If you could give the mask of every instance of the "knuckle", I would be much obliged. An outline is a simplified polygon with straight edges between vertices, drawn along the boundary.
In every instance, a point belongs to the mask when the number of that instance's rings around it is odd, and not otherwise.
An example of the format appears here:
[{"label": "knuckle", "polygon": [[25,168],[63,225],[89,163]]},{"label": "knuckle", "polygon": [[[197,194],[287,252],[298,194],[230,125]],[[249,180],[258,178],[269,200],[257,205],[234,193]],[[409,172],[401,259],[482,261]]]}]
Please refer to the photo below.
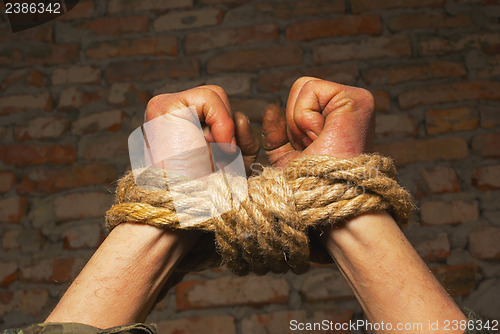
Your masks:
[{"label": "knuckle", "polygon": [[227,97],[225,90],[221,87],[217,85],[205,85],[198,88],[203,89],[205,89],[210,91],[214,93],[223,99],[223,98]]},{"label": "knuckle", "polygon": [[363,88],[359,88],[359,92],[360,92],[359,96],[360,102],[361,103],[365,106],[366,110],[366,112],[373,113],[375,104],[375,102],[373,94],[369,91]]},{"label": "knuckle", "polygon": [[166,97],[167,94],[160,94],[162,95],[157,95],[151,98],[148,102],[146,107],[145,116],[145,121],[150,120],[157,116],[157,111],[159,107],[162,103]]},{"label": "knuckle", "polygon": [[317,78],[308,76],[305,76],[301,77],[295,81],[292,87],[297,88],[302,87],[309,83],[309,82],[313,82],[319,80],[321,80]]}]

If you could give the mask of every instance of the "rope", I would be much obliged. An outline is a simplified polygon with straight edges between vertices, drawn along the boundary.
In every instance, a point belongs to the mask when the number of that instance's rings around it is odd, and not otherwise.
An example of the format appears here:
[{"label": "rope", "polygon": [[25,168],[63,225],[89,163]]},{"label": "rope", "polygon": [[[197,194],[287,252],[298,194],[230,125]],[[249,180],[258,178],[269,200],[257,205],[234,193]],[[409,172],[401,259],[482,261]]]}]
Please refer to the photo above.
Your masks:
[{"label": "rope", "polygon": [[[110,230],[122,222],[148,224],[162,228],[196,230],[206,232],[200,243],[183,260],[177,269],[179,274],[211,268],[225,264],[235,273],[243,276],[251,272],[262,275],[268,272],[284,273],[290,270],[297,274],[307,272],[310,261],[322,261],[330,257],[308,234],[315,228],[333,224],[340,224],[356,216],[366,213],[388,210],[401,228],[409,222],[413,207],[411,195],[394,180],[397,174],[391,159],[377,155],[361,155],[351,159],[340,159],[328,156],[309,156],[292,161],[283,169],[263,167],[261,174],[243,181],[248,185],[248,197],[233,191],[233,185],[242,185],[242,180],[229,175],[213,174],[209,182],[178,180],[182,191],[165,189],[164,171],[144,171],[141,175],[141,188],[136,185],[133,174],[129,172],[119,181],[116,193],[116,203],[106,214],[106,226]],[[182,213],[176,212],[176,208],[183,207]],[[195,222],[183,226],[182,221]],[[230,190],[226,182],[231,184]]]}]

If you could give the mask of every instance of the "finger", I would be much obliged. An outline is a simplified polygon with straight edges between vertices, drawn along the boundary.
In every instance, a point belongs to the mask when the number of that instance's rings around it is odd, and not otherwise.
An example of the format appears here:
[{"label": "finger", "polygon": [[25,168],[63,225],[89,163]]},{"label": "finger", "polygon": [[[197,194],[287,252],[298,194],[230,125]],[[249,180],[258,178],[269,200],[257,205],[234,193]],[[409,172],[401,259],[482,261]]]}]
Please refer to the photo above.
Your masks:
[{"label": "finger", "polygon": [[205,86],[200,86],[196,88],[204,88],[209,89],[215,92],[219,97],[224,104],[229,115],[232,116],[232,113],[229,100],[227,95],[223,88],[219,86],[215,85],[203,85]]},{"label": "finger", "polygon": [[[339,85],[339,89],[335,94],[333,89],[325,89],[325,95],[316,97],[321,105],[322,113],[325,117],[324,127],[318,137],[307,149],[307,154],[319,154],[317,153],[333,155],[339,157],[350,157],[355,156],[363,152],[370,152],[374,137],[374,108],[373,97],[367,90],[359,88]],[[307,123],[302,129],[307,132]],[[329,91],[332,96],[327,96],[326,91]],[[300,128],[301,121],[296,121]]]},{"label": "finger", "polygon": [[275,105],[269,105],[266,109],[263,116],[263,146],[271,164],[278,166],[284,166],[289,160],[293,159],[299,155],[299,152],[295,151],[288,139],[286,130],[287,126],[285,116],[281,108]]},{"label": "finger", "polygon": [[282,110],[276,105],[272,104],[267,106],[264,112],[263,117],[263,131],[262,135],[263,139],[263,148],[268,151],[273,150],[282,146],[288,143],[288,138],[286,134],[286,123],[285,116]]},{"label": "finger", "polygon": [[[360,88],[347,86],[323,80],[309,80],[303,84],[297,96],[293,113],[293,122],[296,127],[296,136],[306,135],[312,141],[318,138],[325,125],[325,120],[333,111],[337,114],[354,112],[358,113],[368,110],[373,101],[367,97],[372,96],[365,90]],[[310,142],[306,139],[305,143]]]},{"label": "finger", "polygon": [[236,138],[237,144],[241,150],[245,167],[245,170],[249,173],[251,164],[255,162],[257,158],[260,148],[260,143],[257,139],[254,134],[249,120],[244,114],[240,112],[236,112],[234,115],[234,119],[236,132]]},{"label": "finger", "polygon": [[[224,104],[228,113],[230,117],[232,117],[232,113],[228,97],[226,93],[222,87],[215,85],[203,85],[196,88],[202,88],[209,89],[215,92],[219,97]],[[203,132],[207,141],[211,143],[214,143],[215,141],[214,137],[211,132],[211,128],[209,126],[203,125]]]},{"label": "finger", "polygon": [[172,94],[165,94],[154,97],[149,102],[146,111],[146,120],[150,120],[156,117],[185,108],[194,107],[198,115],[200,121],[204,121],[210,128],[210,132],[217,143],[231,143],[236,145],[234,126],[230,110],[228,110],[223,97],[213,90],[205,87],[198,87],[183,92]]},{"label": "finger", "polygon": [[289,97],[287,103],[286,111],[287,127],[287,133],[290,140],[293,146],[298,150],[302,150],[309,145],[312,141],[307,135],[307,134],[300,130],[300,129],[295,122],[295,113],[297,109],[296,105],[298,98],[303,86],[309,82],[319,80],[312,77],[301,77],[295,81],[290,91]]}]

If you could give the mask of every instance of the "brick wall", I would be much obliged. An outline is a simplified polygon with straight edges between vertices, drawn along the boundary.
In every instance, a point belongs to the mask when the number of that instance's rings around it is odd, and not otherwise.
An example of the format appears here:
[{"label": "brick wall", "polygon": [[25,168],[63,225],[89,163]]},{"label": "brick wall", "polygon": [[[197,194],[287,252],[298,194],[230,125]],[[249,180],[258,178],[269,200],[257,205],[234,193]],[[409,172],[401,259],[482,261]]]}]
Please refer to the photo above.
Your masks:
[{"label": "brick wall", "polygon": [[[0,223],[1,239],[0,268],[0,328],[42,321],[103,238],[103,214],[112,201],[113,182],[128,166],[127,137],[142,121],[147,99],[159,93],[180,91],[205,83],[221,85],[230,96],[233,111],[244,110],[259,129],[263,109],[270,101],[284,105],[290,85],[303,74],[367,88],[375,95],[377,116],[377,150],[395,158],[400,166],[400,181],[414,193],[421,207],[406,235],[458,302],[471,307],[486,317],[500,319],[500,126],[500,2],[496,0],[321,0],[295,1],[205,0],[118,0],[80,1],[76,8],[55,21],[13,35],[3,15],[0,27]],[[332,266],[313,266],[308,274],[237,278],[222,269],[191,274],[155,308],[149,319],[159,323],[163,333],[285,333],[290,319],[342,321],[361,318],[360,308],[339,272]]]}]

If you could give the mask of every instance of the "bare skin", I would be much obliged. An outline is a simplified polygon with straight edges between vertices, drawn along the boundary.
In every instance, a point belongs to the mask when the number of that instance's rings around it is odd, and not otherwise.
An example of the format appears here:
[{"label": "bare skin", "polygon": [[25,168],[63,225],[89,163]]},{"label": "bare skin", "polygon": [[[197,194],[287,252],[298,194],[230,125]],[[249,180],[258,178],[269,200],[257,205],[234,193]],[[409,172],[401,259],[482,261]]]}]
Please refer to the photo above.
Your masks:
[{"label": "bare skin", "polygon": [[[131,224],[121,224],[113,230],[98,249],[67,291],[45,322],[78,322],[101,328],[107,328],[137,322],[144,322],[152,308],[162,287],[174,270],[175,266],[191,249],[200,237],[197,233],[191,232],[162,230],[151,226]],[[245,116],[240,113],[232,114],[226,94],[219,86],[203,86],[179,93],[157,96],[149,102],[145,115],[145,120],[150,120],[161,115],[186,107],[194,106],[199,113],[199,117],[207,126],[204,132],[207,141],[222,143],[239,143],[247,171],[256,158],[260,145],[252,133],[250,124]],[[190,132],[187,136],[195,134]]]},{"label": "bare skin", "polygon": [[[320,237],[321,242],[331,255],[352,288],[369,321],[373,323],[391,323],[395,326],[399,323],[404,324],[423,323],[422,330],[399,330],[398,333],[443,333],[444,320],[465,320],[466,318],[415,251],[390,215],[383,212],[358,216],[340,227],[332,226],[323,230]],[[374,124],[373,109],[373,99],[368,91],[358,88],[350,87],[308,77],[304,77],[296,81],[291,90],[285,116],[281,110],[275,106],[269,106],[264,115],[263,128],[264,135],[263,144],[270,161],[277,166],[282,166],[292,159],[305,155],[325,154],[343,158],[349,158],[371,151]],[[428,328],[428,321],[439,321],[441,331],[433,331]],[[445,331],[449,333],[462,333],[459,331]]]},{"label": "bare skin", "polygon": [[[333,257],[354,291],[371,322],[407,323],[466,319],[462,313],[432,275],[401,232],[391,217],[384,212],[356,217],[339,228],[333,227],[325,229],[319,238]],[[171,274],[175,266],[197,241],[197,234],[160,230],[150,226],[123,224],[113,230],[63,297],[46,322],[79,322],[102,328],[144,321],[151,309],[161,287]],[[265,111],[263,144],[271,162],[276,166],[284,166],[289,161],[302,155],[328,154],[348,158],[370,151],[373,138],[373,99],[367,91],[311,78],[300,78],[291,90],[285,116],[279,108],[272,106]],[[238,143],[242,151],[247,171],[255,160],[259,147],[258,141],[253,137],[248,120],[241,114],[232,115],[227,97],[221,88],[214,86],[206,86],[179,93],[163,95],[155,98],[147,105],[146,121],[172,111],[171,107],[196,106],[201,120],[206,123],[205,139],[220,143]],[[425,328],[421,333],[433,333]]]}]

